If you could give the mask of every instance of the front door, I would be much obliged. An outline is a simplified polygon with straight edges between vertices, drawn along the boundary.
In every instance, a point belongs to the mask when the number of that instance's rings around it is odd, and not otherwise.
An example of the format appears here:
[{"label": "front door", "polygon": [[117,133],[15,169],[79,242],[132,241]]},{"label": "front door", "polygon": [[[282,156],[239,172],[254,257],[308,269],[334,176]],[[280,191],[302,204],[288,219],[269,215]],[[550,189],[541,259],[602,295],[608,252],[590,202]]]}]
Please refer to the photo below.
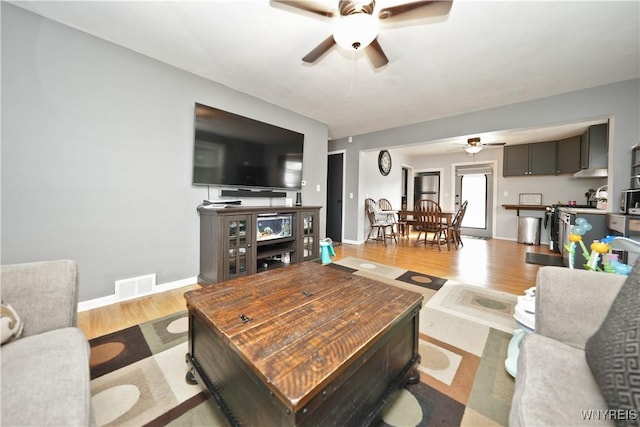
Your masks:
[{"label": "front door", "polygon": [[456,177],[455,182],[455,209],[457,210],[464,201],[468,201],[467,210],[461,225],[461,234],[475,237],[488,238],[492,238],[493,208],[493,165],[489,163],[485,164],[461,165],[455,168]]}]

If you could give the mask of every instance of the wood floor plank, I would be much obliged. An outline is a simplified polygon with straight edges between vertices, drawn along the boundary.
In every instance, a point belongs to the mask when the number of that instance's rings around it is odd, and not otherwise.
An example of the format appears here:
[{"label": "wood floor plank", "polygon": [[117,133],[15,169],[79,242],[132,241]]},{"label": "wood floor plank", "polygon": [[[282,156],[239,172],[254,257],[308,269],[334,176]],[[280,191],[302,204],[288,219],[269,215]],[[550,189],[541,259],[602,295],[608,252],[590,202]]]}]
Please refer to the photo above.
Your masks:
[{"label": "wood floor plank", "polygon": [[[546,246],[532,246],[499,239],[486,240],[463,237],[464,247],[449,251],[422,245],[415,246],[415,233],[408,242],[406,238],[399,239],[398,244],[391,243],[386,246],[381,242],[372,242],[360,245],[345,244],[333,246],[336,254],[333,261],[350,256],[457,281],[472,284],[494,290],[517,294],[535,285],[535,277],[540,266],[525,263],[526,252],[552,254]],[[184,293],[201,287],[196,284],[164,292],[78,313],[78,325],[89,339],[186,309]]]}]

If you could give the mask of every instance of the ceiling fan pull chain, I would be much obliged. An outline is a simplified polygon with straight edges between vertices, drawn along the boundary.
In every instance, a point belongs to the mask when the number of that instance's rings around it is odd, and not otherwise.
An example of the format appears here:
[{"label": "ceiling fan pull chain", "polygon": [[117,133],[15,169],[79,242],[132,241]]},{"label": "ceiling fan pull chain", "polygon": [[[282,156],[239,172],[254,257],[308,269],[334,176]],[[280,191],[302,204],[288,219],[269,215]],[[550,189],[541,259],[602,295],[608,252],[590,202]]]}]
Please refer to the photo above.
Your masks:
[{"label": "ceiling fan pull chain", "polygon": [[353,66],[351,79],[350,86],[350,92],[353,93],[353,90],[354,84],[357,68],[357,62],[356,51],[354,51],[353,53],[352,51],[352,56],[354,64]]}]

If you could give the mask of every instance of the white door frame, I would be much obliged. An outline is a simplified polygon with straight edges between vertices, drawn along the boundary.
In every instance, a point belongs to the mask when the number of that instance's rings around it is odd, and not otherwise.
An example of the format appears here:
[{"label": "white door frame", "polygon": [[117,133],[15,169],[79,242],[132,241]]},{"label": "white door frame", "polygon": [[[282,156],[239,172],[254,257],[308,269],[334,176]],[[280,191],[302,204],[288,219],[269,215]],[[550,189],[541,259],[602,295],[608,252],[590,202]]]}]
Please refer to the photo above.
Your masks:
[{"label": "white door frame", "polygon": [[493,176],[492,185],[492,194],[493,206],[487,206],[487,210],[491,210],[492,214],[491,225],[490,223],[491,231],[491,238],[495,238],[497,222],[497,206],[496,202],[498,199],[498,160],[487,160],[485,161],[477,161],[452,163],[451,168],[451,193],[454,197],[451,197],[451,207],[452,211],[456,211],[455,201],[456,187],[456,170],[458,166],[485,165],[491,165],[493,171],[492,176]]}]

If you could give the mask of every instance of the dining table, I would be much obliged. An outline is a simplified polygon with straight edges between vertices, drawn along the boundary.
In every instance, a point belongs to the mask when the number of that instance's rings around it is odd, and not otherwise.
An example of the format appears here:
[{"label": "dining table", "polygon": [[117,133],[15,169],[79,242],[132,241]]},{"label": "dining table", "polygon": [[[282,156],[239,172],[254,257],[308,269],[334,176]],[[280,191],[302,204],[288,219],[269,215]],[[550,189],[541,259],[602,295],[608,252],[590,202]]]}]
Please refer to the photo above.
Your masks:
[{"label": "dining table", "polygon": [[[398,219],[398,223],[406,226],[407,228],[404,232],[409,239],[409,227],[414,226],[419,226],[423,223],[417,219],[419,212],[411,210],[397,210]],[[452,223],[455,212],[447,211],[440,211],[439,215],[444,224],[446,234],[445,238],[448,250],[450,250],[451,237],[449,234],[449,230]],[[457,245],[453,246],[457,249]],[[416,244],[419,242],[416,239]]]}]

